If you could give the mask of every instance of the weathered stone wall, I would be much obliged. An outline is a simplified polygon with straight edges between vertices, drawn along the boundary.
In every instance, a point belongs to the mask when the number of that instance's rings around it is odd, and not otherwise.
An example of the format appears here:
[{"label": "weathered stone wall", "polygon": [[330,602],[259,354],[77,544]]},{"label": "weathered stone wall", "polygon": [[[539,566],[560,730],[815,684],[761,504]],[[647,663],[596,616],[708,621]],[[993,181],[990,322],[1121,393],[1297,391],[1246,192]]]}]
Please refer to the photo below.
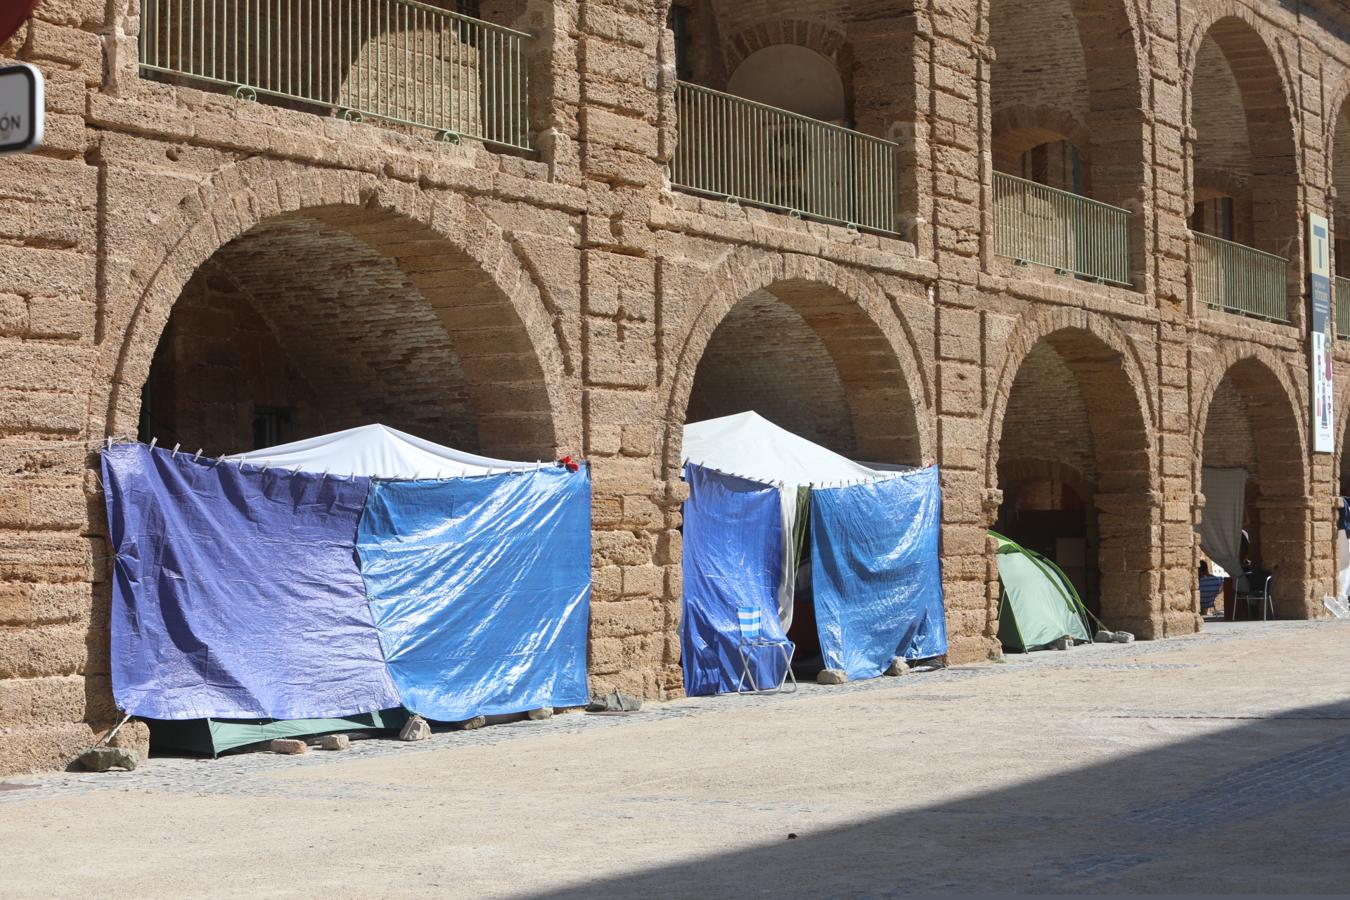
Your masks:
[{"label": "weathered stone wall", "polygon": [[[1234,449],[1234,392],[1248,421],[1265,562],[1280,564],[1279,613],[1311,617],[1332,585],[1332,506],[1341,459],[1309,453],[1302,220],[1331,208],[1333,177],[1350,148],[1332,143],[1350,85],[1349,22],[1335,4],[1276,5],[1252,0],[1065,0],[1061,3],[692,2],[697,80],[718,88],[749,54],[780,42],[810,47],[838,66],[858,128],[900,144],[901,234],[862,233],[670,190],[667,167],[677,146],[674,43],[659,0],[520,0],[482,4],[486,16],[531,32],[532,153],[497,150],[138,77],[137,40],[146,1],[42,2],[36,18],[0,54],[41,65],[48,79],[48,142],[37,155],[0,160],[0,772],[61,765],[116,721],[108,680],[109,549],[93,450],[105,436],[136,433],[151,367],[153,410],[175,410],[174,441],[220,453],[247,438],[253,405],[292,407],[304,433],[379,419],[466,448],[529,459],[570,452],[590,459],[594,476],[594,594],[590,664],[594,689],[622,687],[659,699],[680,693],[680,426],[718,404],[772,407],[862,459],[941,465],[944,496],[943,563],[953,660],[996,654],[997,576],[985,537],[1026,458],[1072,460],[1094,523],[1103,616],[1149,639],[1199,629],[1195,582],[1199,468],[1212,443]],[[1132,289],[1098,285],[998,258],[991,239],[996,133],[1069,138],[1090,162],[1090,195],[1131,209]],[[1188,218],[1217,156],[1230,171],[1248,171],[1253,242],[1289,257],[1290,325],[1244,319],[1198,303]],[[1233,80],[1218,77],[1207,39],[1220,48]],[[1249,170],[1221,155],[1245,140]],[[131,726],[118,739],[143,747],[145,729]]]}]

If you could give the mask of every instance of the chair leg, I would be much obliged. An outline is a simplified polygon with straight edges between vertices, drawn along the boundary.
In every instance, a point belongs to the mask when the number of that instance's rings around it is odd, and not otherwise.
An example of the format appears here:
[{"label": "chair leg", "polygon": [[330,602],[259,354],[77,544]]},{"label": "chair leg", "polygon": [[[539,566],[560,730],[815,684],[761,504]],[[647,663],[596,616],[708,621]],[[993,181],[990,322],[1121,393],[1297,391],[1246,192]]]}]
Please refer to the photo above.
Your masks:
[{"label": "chair leg", "polygon": [[[785,675],[779,685],[779,690],[788,693],[795,693],[798,689],[798,683],[792,670],[791,665],[791,655],[788,651],[786,645],[779,645],[784,657],[785,665]],[[793,685],[792,690],[785,690],[786,684],[789,678]]]},{"label": "chair leg", "polygon": [[743,687],[748,678],[752,693],[760,691],[758,690],[746,651],[748,645],[740,644],[738,650],[742,664],[742,672],[737,685],[736,692],[740,693],[744,692]]}]

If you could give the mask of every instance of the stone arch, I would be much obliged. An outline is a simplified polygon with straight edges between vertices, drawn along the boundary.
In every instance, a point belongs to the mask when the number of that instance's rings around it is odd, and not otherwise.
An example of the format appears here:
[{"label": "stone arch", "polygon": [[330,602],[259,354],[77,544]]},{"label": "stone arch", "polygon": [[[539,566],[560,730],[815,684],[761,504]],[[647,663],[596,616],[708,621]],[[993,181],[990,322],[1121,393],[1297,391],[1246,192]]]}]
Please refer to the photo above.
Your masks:
[{"label": "stone arch", "polygon": [[724,41],[727,66],[729,71],[733,71],[756,52],[777,45],[794,45],[815,51],[837,65],[839,61],[839,55],[847,43],[843,32],[827,23],[804,19],[784,18],[765,21],[739,30],[727,36]]},{"label": "stone arch", "polygon": [[[462,197],[434,198],[410,185],[370,175],[338,170],[318,172],[275,162],[249,162],[223,170],[160,218],[137,251],[122,290],[110,296],[105,314],[105,336],[94,374],[89,416],[93,433],[124,434],[134,431],[140,389],[148,374],[157,344],[177,301],[195,274],[223,248],[263,229],[318,224],[365,246],[406,278],[407,286],[425,299],[446,331],[476,335],[457,348],[476,408],[497,410],[476,422],[484,445],[517,452],[579,447],[579,418],[570,407],[575,365],[546,296],[530,277],[528,267],[506,233]],[[475,305],[460,305],[451,294],[456,286],[481,298]],[[531,436],[523,445],[513,444],[504,432]]]},{"label": "stone arch", "polygon": [[[1043,117],[1048,111],[1043,98],[1051,78],[1057,94],[1065,94],[1065,79],[1076,82],[1063,103],[1057,105],[1057,118],[1064,127],[1054,128],[1071,139],[1091,162],[1094,198],[1134,209],[1142,209],[1146,176],[1145,81],[1138,10],[1125,0],[1105,4],[1091,0],[1060,0],[1054,4],[1038,0],[985,0],[979,27],[997,53],[993,74],[993,115],[996,121],[1020,108],[1037,108]],[[1064,57],[1046,65],[1046,35],[1054,35]],[[1072,19],[1069,29],[1048,29],[1039,25],[1046,16]],[[1037,64],[1018,69],[1019,50],[1037,56]],[[1086,48],[1091,48],[1091,61],[1087,59]]]},{"label": "stone arch", "polygon": [[[1085,524],[1085,559],[1100,587],[1099,606],[1106,623],[1148,637],[1160,635],[1163,627],[1158,595],[1160,555],[1154,531],[1162,519],[1156,472],[1156,417],[1144,370],[1132,341],[1110,320],[1079,310],[1068,310],[1024,322],[1010,338],[990,410],[986,476],[991,487],[1001,489],[1017,474],[1004,465],[1004,454],[1018,471],[1070,472],[1090,515]],[[1028,409],[1056,420],[1042,433],[1027,429],[1021,421]],[[1038,385],[1043,372],[1059,372]],[[1004,505],[1013,499],[1001,493]]]},{"label": "stone arch", "polygon": [[[1264,567],[1276,569],[1275,597],[1279,616],[1304,618],[1314,614],[1311,602],[1311,511],[1308,437],[1303,414],[1306,398],[1289,366],[1270,350],[1248,345],[1224,347],[1208,367],[1203,387],[1195,400],[1194,474],[1198,506],[1202,506],[1200,491],[1201,469],[1207,464],[1247,468],[1254,488],[1248,491],[1256,506],[1248,511],[1248,519],[1259,532],[1253,541],[1254,558]],[[1237,398],[1241,409],[1236,411],[1250,437],[1252,451],[1241,459],[1219,452],[1207,438],[1217,434],[1215,400],[1223,391]]]},{"label": "stone arch", "polygon": [[764,291],[799,315],[824,344],[841,378],[855,429],[858,452],[876,462],[930,463],[936,457],[929,412],[931,389],[923,374],[917,345],[883,289],[870,278],[819,259],[792,255],[764,255],[746,248],[735,252],[696,284],[689,295],[704,299],[676,340],[665,395],[664,465],[668,474],[679,470],[681,435],[699,364],[717,329],[744,299]]},{"label": "stone arch", "polygon": [[[1206,16],[1196,24],[1187,41],[1183,71],[1187,124],[1196,131],[1192,154],[1192,181],[1197,182],[1208,169],[1248,185],[1238,198],[1238,216],[1247,218],[1234,233],[1239,241],[1296,261],[1300,257],[1301,231],[1298,221],[1299,186],[1298,129],[1290,69],[1279,48],[1268,43],[1260,20],[1245,7],[1233,2],[1219,2],[1206,7]],[[1218,91],[1230,76],[1243,109],[1232,112],[1233,122],[1225,121],[1223,103],[1196,103],[1204,74]],[[1238,135],[1230,134],[1240,121],[1243,131]],[[1191,193],[1196,194],[1197,183],[1191,184]]]}]

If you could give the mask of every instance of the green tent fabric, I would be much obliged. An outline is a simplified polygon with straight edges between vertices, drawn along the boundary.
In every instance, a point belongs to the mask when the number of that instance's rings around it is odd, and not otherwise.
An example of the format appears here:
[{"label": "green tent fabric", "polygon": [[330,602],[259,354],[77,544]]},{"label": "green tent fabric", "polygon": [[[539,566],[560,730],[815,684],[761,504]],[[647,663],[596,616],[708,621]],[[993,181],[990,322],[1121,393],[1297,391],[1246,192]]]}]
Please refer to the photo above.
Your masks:
[{"label": "green tent fabric", "polygon": [[232,749],[284,738],[307,738],[325,734],[357,731],[376,732],[391,732],[402,728],[409,717],[405,709],[394,709],[342,718],[289,720],[241,720],[201,719],[177,721],[146,720],[150,726],[152,746],[155,751],[184,752],[215,757]]},{"label": "green tent fabric", "polygon": [[1004,648],[1024,652],[1046,646],[1064,637],[1086,642],[1091,640],[1086,623],[1087,612],[1077,592],[1063,571],[1047,558],[1025,548],[1003,536],[991,531],[989,535],[998,543],[997,559],[1002,590],[999,618],[999,638]]}]

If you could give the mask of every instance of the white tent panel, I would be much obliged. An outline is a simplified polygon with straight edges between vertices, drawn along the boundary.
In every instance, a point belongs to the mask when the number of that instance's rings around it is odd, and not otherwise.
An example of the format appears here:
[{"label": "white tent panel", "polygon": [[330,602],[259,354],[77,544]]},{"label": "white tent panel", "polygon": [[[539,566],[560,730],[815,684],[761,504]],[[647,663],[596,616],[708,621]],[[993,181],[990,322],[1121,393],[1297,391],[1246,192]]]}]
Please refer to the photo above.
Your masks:
[{"label": "white tent panel", "polygon": [[683,434],[684,462],[757,481],[780,484],[785,487],[814,486],[822,487],[833,483],[881,480],[886,476],[789,432],[752,411],[686,425]]},{"label": "white tent panel", "polygon": [[248,453],[232,455],[226,459],[254,465],[336,475],[396,479],[437,479],[472,476],[535,468],[538,464],[498,460],[467,453],[433,443],[382,425],[369,425]]}]

